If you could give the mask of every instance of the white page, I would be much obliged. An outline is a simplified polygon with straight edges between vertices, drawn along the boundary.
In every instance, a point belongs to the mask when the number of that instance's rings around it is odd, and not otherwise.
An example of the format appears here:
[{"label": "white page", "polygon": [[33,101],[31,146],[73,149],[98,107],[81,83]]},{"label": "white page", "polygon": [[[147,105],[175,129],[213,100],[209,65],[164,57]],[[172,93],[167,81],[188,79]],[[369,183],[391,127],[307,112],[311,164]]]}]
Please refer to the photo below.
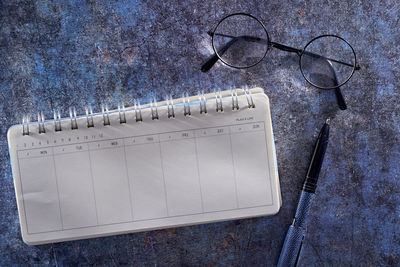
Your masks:
[{"label": "white page", "polygon": [[132,195],[132,203],[134,215],[134,220],[141,220],[168,217],[166,198],[165,185],[161,163],[160,150],[159,142],[153,143],[140,143],[140,139],[134,144],[126,147],[126,154],[128,170]]},{"label": "white page", "polygon": [[90,151],[90,156],[97,210],[99,224],[106,224],[119,223],[131,221],[133,217],[131,205],[131,199],[130,188],[126,170],[124,149],[122,146],[117,148],[107,148]]},{"label": "white page", "polygon": [[[55,177],[54,162],[52,156],[52,149],[33,149],[24,153],[21,151],[19,159],[19,164],[21,176],[31,178],[22,180],[22,190],[24,197],[25,213],[28,219],[27,222],[27,226],[29,233],[38,233],[48,231],[62,230],[62,224],[59,206],[59,201],[57,185],[57,178]],[[45,154],[45,156],[40,156],[40,154]]]},{"label": "white page", "polygon": [[201,213],[203,211],[202,204],[201,193],[196,156],[196,149],[194,140],[192,138],[188,139],[170,141],[161,143],[161,149],[163,166],[166,188],[168,211],[170,216]]},{"label": "white page", "polygon": [[268,177],[269,170],[268,169],[267,153],[265,149],[259,149],[260,145],[266,147],[265,140],[265,134],[263,131],[245,132],[240,131],[247,131],[246,127],[234,127],[235,129],[234,133],[231,137],[232,141],[234,166],[236,177],[238,192],[238,198],[239,208],[252,207],[272,203],[271,187]]},{"label": "white page", "polygon": [[61,213],[64,229],[68,229],[80,227],[94,226],[98,224],[93,184],[91,173],[90,159],[87,145],[77,145],[61,146],[54,150],[54,159],[57,176]]},{"label": "white page", "polygon": [[[205,211],[217,211],[233,209],[238,207],[236,187],[230,137],[229,132],[229,127],[222,127],[220,128],[212,128],[198,131],[200,138],[196,139],[201,185],[203,202]],[[205,136],[209,134],[216,134],[212,136]]]},{"label": "white page", "polygon": [[110,126],[103,126],[103,117],[99,115],[93,116],[95,127],[87,128],[85,116],[77,119],[78,130],[70,130],[70,120],[62,120],[62,131],[54,133],[54,122],[45,122],[46,133],[38,135],[38,124],[30,124],[30,135],[21,136],[21,126],[12,127],[8,134],[22,234],[26,243],[35,244],[162,228],[264,215],[275,214],[281,205],[279,183],[276,166],[268,98],[257,88],[252,95],[256,108],[247,108],[249,97],[238,95],[239,110],[232,110],[232,98],[228,96],[229,92],[223,92],[223,112],[216,112],[216,98],[207,101],[207,114],[200,114],[199,103],[191,102],[191,116],[184,116],[182,104],[175,105],[175,118],[168,118],[166,106],[158,107],[159,120],[152,120],[150,109],[142,109],[143,122],[136,122],[134,110],[126,112],[127,123],[119,124],[118,113],[110,113]]}]

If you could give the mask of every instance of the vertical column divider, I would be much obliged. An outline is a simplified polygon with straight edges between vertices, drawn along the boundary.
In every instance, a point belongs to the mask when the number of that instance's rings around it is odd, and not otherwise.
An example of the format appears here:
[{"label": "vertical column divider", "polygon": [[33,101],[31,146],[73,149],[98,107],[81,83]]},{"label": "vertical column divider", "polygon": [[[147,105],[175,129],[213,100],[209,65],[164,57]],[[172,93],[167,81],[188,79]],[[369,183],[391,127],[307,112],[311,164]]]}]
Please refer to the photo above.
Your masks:
[{"label": "vertical column divider", "polygon": [[87,143],[88,149],[89,164],[90,168],[90,173],[92,184],[93,193],[95,206],[96,216],[97,225],[99,225],[98,212],[97,205],[96,194],[96,190],[95,190],[93,174],[92,167],[92,160],[90,154],[90,147],[89,143]]},{"label": "vertical column divider", "polygon": [[230,144],[231,156],[233,172],[235,184],[235,188],[236,202],[236,208],[239,208],[239,201],[237,191],[237,181],[236,177],[235,164],[233,156],[232,137],[231,139],[232,132],[231,131],[231,126],[229,126],[229,134]]},{"label": "vertical column divider", "polygon": [[164,188],[165,198],[167,214],[167,217],[169,217],[168,201],[167,192],[166,184],[165,180],[164,167],[164,163],[162,151],[161,147],[160,134],[158,134],[158,140],[160,155],[161,167],[163,179]]},{"label": "vertical column divider", "polygon": [[200,178],[199,163],[198,154],[197,145],[197,141],[196,130],[193,130],[195,146],[196,164],[197,168],[198,178],[200,193],[201,199],[201,203],[202,213],[204,213],[204,207],[202,189]]},{"label": "vertical column divider", "polygon": [[52,151],[52,156],[53,162],[54,168],[53,166],[55,178],[57,190],[58,202],[60,216],[61,226],[61,230],[64,230],[62,214],[61,207],[59,191],[59,188],[57,174],[56,165],[54,155],[54,148],[53,146],[51,147]]},{"label": "vertical column divider", "polygon": [[134,213],[132,199],[132,195],[130,183],[129,174],[127,166],[127,161],[125,141],[125,138],[122,138],[122,142],[124,151],[124,155],[125,167],[126,174],[128,185],[129,192],[129,196],[130,204],[129,202],[131,209],[131,216],[133,222],[134,220]]}]

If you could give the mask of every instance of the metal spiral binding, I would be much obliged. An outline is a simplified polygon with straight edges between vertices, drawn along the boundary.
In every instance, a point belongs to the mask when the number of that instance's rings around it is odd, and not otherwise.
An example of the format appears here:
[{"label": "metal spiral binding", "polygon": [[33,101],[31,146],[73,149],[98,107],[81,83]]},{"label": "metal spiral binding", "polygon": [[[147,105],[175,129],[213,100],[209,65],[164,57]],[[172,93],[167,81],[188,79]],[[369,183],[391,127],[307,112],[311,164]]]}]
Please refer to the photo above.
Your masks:
[{"label": "metal spiral binding", "polygon": [[255,108],[255,106],[252,95],[251,91],[250,91],[247,87],[244,91],[248,104],[248,108]]},{"label": "metal spiral binding", "polygon": [[204,94],[204,92],[203,90],[200,94],[200,92],[198,93],[199,97],[200,109],[200,114],[207,114],[207,104],[206,106],[207,100]]},{"label": "metal spiral binding", "polygon": [[103,122],[104,126],[106,126],[110,125],[109,113],[108,106],[103,104],[102,103],[102,107],[101,107],[103,118]]},{"label": "metal spiral binding", "polygon": [[152,120],[158,120],[159,118],[158,113],[158,109],[157,102],[155,98],[152,99],[154,100],[150,100],[150,106],[152,118]]},{"label": "metal spiral binding", "polygon": [[94,127],[93,115],[93,111],[91,105],[89,105],[89,106],[85,108],[86,117],[87,123],[87,127],[89,128]]},{"label": "metal spiral binding", "polygon": [[169,96],[167,96],[166,99],[167,104],[168,118],[173,118],[175,117],[175,113],[173,100],[171,95]]},{"label": "metal spiral binding", "polygon": [[70,117],[71,123],[71,128],[72,130],[77,129],[78,129],[77,120],[76,121],[77,116],[75,107],[70,107],[69,110]]},{"label": "metal spiral binding", "polygon": [[39,134],[45,133],[45,128],[44,121],[45,121],[43,112],[39,112],[38,115],[38,124]]},{"label": "metal spiral binding", "polygon": [[237,90],[235,89],[236,90],[231,90],[232,102],[232,110],[239,110],[239,106],[238,99]]},{"label": "metal spiral binding", "polygon": [[216,111],[219,112],[223,112],[223,110],[222,95],[220,89],[219,91],[214,93],[215,94],[216,104]]},{"label": "metal spiral binding", "polygon": [[120,124],[122,124],[126,123],[126,112],[125,108],[124,103],[121,103],[121,105],[118,105],[118,109],[119,115]]},{"label": "metal spiral binding", "polygon": [[29,128],[30,116],[26,115],[27,116],[23,116],[22,121],[22,127],[23,125],[22,133],[24,136],[27,135],[29,135]]},{"label": "metal spiral binding", "polygon": [[[119,120],[121,124],[127,123],[127,112],[134,110],[136,122],[140,122],[143,121],[142,112],[143,107],[141,106],[140,101],[135,99],[134,102],[134,108],[126,109],[124,104],[122,103],[118,105]],[[158,109],[160,108],[159,104],[154,97],[145,108],[149,108],[151,113],[152,120],[156,120],[160,119]],[[208,114],[207,105],[208,99],[204,93],[204,91],[199,91],[198,94],[200,114]],[[184,116],[191,116],[191,99],[186,92],[182,97],[183,111]],[[175,118],[175,106],[174,101],[171,95],[166,96],[166,105],[168,118]],[[216,112],[223,112],[223,97],[222,92],[219,90],[214,92],[216,107]],[[89,105],[85,108],[87,127],[94,127],[94,115],[91,105]],[[77,115],[75,107],[71,107],[69,110],[70,121],[72,130],[78,129],[77,119]],[[39,111],[37,120],[39,134],[46,133],[44,113]],[[61,116],[59,110],[54,110],[54,126],[55,132],[62,131]],[[238,91],[237,89],[233,89],[230,93],[232,104],[232,110],[239,110]],[[103,117],[103,122],[105,126],[110,125],[109,109],[107,105],[103,104],[101,107],[101,114]],[[22,121],[22,135],[30,135],[29,123],[30,125],[30,116],[23,116]],[[255,104],[252,93],[247,87],[243,93],[247,99],[248,108],[255,108]]]},{"label": "metal spiral binding", "polygon": [[136,122],[138,122],[143,121],[142,117],[141,108],[140,101],[135,99],[134,102],[134,106],[135,112]]},{"label": "metal spiral binding", "polygon": [[188,93],[187,93],[183,95],[184,107],[184,116],[189,116],[191,115],[190,106],[190,97],[189,99]]},{"label": "metal spiral binding", "polygon": [[53,111],[54,117],[54,126],[55,132],[61,131],[62,130],[61,125],[61,117],[60,112],[59,110],[55,110]]}]

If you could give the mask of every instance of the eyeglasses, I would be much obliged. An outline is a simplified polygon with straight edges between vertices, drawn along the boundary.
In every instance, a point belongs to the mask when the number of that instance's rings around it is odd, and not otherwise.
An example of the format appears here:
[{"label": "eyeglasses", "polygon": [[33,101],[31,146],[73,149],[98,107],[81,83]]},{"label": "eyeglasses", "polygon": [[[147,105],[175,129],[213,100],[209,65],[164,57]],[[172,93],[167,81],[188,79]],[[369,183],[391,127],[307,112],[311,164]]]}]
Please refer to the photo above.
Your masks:
[{"label": "eyeglasses", "polygon": [[202,65],[201,70],[205,72],[209,71],[218,60],[231,67],[241,69],[253,67],[262,61],[271,47],[276,48],[283,51],[295,53],[299,56],[299,64],[301,72],[306,81],[315,87],[321,89],[334,89],[339,108],[343,110],[347,108],[346,103],[340,89],[341,86],[348,82],[356,70],[361,68],[357,65],[356,54],[352,46],[344,39],[336,35],[321,35],[313,39],[306,44],[303,49],[295,48],[271,41],[265,26],[258,18],[246,13],[235,13],[227,16],[220,20],[213,31],[207,32],[212,38],[212,46],[215,53]]}]

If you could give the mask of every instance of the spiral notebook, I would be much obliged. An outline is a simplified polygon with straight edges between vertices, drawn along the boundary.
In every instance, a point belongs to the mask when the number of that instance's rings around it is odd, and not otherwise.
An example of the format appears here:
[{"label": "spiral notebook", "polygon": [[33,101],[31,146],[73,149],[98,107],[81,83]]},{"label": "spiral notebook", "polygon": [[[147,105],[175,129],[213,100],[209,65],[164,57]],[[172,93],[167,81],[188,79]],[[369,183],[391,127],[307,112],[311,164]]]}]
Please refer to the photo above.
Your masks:
[{"label": "spiral notebook", "polygon": [[157,102],[153,101],[146,105],[136,104],[132,107],[109,111],[105,107],[101,113],[93,114],[89,108],[84,116],[79,116],[72,110],[69,118],[62,118],[56,113],[54,120],[45,120],[41,115],[36,123],[25,120],[22,124],[12,126],[7,133],[22,235],[26,244],[39,244],[188,225],[274,214],[278,212],[281,205],[281,199],[268,98],[260,87],[249,90],[233,90]]}]

